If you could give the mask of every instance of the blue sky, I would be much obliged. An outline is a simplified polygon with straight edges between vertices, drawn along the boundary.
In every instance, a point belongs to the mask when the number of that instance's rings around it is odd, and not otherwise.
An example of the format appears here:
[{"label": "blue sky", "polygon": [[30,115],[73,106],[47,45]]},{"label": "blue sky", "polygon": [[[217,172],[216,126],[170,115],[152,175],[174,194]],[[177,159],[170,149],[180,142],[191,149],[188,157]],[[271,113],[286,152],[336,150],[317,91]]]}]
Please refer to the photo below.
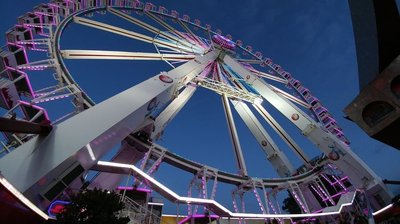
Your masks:
[{"label": "blue sky", "polygon": [[[400,167],[398,160],[400,155],[399,151],[370,138],[355,124],[343,118],[343,110],[359,92],[355,49],[350,16],[347,1],[343,0],[333,1],[329,0],[279,1],[266,0],[238,1],[223,0],[219,1],[175,1],[152,1],[157,5],[162,5],[171,10],[175,9],[182,14],[188,14],[192,19],[198,18],[204,23],[209,23],[212,27],[221,29],[224,34],[229,34],[258,50],[288,71],[315,95],[327,107],[337,120],[350,140],[352,149],[382,178],[400,180],[400,175],[397,171]],[[231,172],[235,172],[235,167],[232,150],[220,99],[217,95],[206,90],[198,90],[194,97],[169,126],[163,139],[160,144],[185,157]],[[81,83],[83,88],[98,102],[158,73],[169,68],[165,65],[142,62],[136,63],[121,61],[115,62],[79,61],[71,63],[70,69],[74,77]],[[82,27],[72,24],[66,32],[61,45],[66,49],[81,48],[96,49],[95,44],[100,49],[128,50],[137,51],[144,46],[120,37],[99,32],[93,41],[94,30],[84,31]],[[251,176],[262,177],[276,177],[251,135],[239,119],[237,119],[240,137]],[[4,32],[16,22],[16,18],[43,1],[32,0],[9,3],[5,1],[0,1],[0,8],[2,8],[0,31]],[[172,187],[182,194],[186,194],[187,185],[191,175],[182,174],[183,179],[175,178],[170,168],[164,168],[156,175],[161,181]],[[311,156],[320,154],[287,122],[282,120],[282,124],[293,135]],[[297,165],[301,164],[294,155],[287,155]],[[43,79],[40,73],[35,73],[36,78]],[[37,81],[38,85],[45,85],[42,81]],[[221,200],[230,201],[224,195]],[[54,113],[65,113],[60,110]]]}]

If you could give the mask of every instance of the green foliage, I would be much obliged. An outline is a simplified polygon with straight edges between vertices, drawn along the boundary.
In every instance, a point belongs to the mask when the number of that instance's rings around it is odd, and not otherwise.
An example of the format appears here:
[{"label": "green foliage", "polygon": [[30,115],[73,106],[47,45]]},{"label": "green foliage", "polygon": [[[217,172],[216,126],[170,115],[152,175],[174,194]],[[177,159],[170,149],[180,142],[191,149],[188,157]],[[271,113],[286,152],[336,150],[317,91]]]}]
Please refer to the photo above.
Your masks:
[{"label": "green foliage", "polygon": [[63,212],[57,215],[57,223],[64,224],[79,224],[83,223],[88,224],[94,223],[92,224],[124,224],[128,223],[130,219],[128,217],[118,218],[117,216],[118,212],[124,208],[124,204],[119,200],[119,195],[114,192],[108,192],[107,190],[103,190],[95,188],[94,190],[88,190],[79,193],[71,197],[71,203],[66,206]]},{"label": "green foliage", "polygon": [[301,210],[297,203],[292,195],[288,192],[289,193],[287,199],[286,197],[283,201],[282,209],[285,211],[286,211],[291,214],[300,214],[301,212]]}]

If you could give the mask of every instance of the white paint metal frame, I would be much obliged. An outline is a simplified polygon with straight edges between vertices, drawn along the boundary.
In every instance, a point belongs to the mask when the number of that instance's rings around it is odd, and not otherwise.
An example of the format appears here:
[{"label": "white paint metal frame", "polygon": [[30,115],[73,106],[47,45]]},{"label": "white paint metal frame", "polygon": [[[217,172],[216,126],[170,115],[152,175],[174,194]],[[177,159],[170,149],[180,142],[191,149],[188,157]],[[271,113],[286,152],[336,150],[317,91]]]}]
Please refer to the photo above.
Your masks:
[{"label": "white paint metal frame", "polygon": [[[218,52],[210,52],[203,56],[199,56],[192,60],[168,72],[161,74],[170,78],[163,82],[159,74],[115,96],[108,99],[94,107],[90,108],[55,126],[50,134],[44,138],[38,136],[26,143],[16,150],[13,151],[4,158],[0,160],[0,169],[5,177],[19,190],[24,192],[41,178],[61,164],[63,161],[72,156],[76,156],[78,160],[87,170],[108,150],[121,141],[138,127],[146,117],[152,107],[151,103],[162,105],[169,101],[175,96],[178,85],[184,85],[203,70],[208,63],[217,57]],[[89,155],[86,149],[89,145],[93,150],[93,156]]]}]

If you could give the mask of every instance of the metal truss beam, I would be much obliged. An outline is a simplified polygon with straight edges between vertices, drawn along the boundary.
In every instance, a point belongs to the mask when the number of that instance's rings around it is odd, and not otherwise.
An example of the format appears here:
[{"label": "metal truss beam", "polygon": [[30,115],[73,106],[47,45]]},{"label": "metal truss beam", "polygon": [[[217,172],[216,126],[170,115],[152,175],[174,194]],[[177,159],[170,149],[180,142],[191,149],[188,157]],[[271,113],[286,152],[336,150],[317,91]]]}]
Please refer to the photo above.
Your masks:
[{"label": "metal truss beam", "polygon": [[232,86],[215,80],[214,79],[204,78],[197,78],[199,79],[195,79],[196,84],[203,87],[211,90],[217,93],[222,95],[224,94],[231,98],[233,98],[243,100],[252,103],[258,103],[262,101],[262,100],[259,95],[258,97],[257,95]]}]

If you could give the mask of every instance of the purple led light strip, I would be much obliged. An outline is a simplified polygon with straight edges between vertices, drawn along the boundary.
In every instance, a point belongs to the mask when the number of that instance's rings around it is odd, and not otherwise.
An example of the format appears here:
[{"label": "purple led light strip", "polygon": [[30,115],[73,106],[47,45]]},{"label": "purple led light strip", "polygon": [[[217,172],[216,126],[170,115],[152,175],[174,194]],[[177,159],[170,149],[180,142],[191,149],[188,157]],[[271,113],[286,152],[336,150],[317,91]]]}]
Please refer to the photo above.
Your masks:
[{"label": "purple led light strip", "polygon": [[347,193],[347,191],[344,191],[337,193],[334,195],[333,194],[330,198],[326,198],[322,200],[324,201],[331,200],[331,198],[335,198],[342,195]]},{"label": "purple led light strip", "polygon": [[300,205],[303,211],[307,213],[308,212],[305,206],[295,191],[293,190],[292,192],[294,197],[296,200]]},{"label": "purple led light strip", "polygon": [[322,192],[320,192],[316,189],[314,185],[310,184],[312,185],[310,185],[311,187],[314,191],[315,192],[319,195],[320,199],[323,200],[324,198],[322,194],[320,193]]},{"label": "purple led light strip", "polygon": [[326,193],[328,192],[325,192],[325,191],[317,182],[316,186],[317,184],[318,189],[322,192],[325,197],[326,198],[322,200],[324,201],[329,200],[332,205],[335,205],[335,203],[331,197]]},{"label": "purple led light strip", "polygon": [[336,215],[340,213],[343,207],[347,206],[352,205],[357,192],[351,192],[352,196],[350,202],[341,204],[336,211],[326,212],[322,213],[302,214],[264,214],[242,213],[233,213],[223,206],[214,200],[198,198],[194,198],[184,197],[180,196],[150,176],[139,169],[135,166],[130,164],[125,164],[112,162],[102,161],[98,161],[97,165],[104,166],[108,166],[122,168],[127,168],[131,169],[134,173],[142,178],[147,180],[148,184],[158,189],[160,194],[170,197],[174,202],[181,203],[186,203],[199,204],[204,205],[208,207],[214,208],[218,211],[220,211],[220,216],[222,215],[227,217],[238,218],[301,218],[323,216],[332,215]]},{"label": "purple led light strip", "polygon": [[149,189],[141,188],[135,188],[131,186],[119,186],[118,185],[117,190],[133,190],[143,192],[150,193],[153,192]]}]

